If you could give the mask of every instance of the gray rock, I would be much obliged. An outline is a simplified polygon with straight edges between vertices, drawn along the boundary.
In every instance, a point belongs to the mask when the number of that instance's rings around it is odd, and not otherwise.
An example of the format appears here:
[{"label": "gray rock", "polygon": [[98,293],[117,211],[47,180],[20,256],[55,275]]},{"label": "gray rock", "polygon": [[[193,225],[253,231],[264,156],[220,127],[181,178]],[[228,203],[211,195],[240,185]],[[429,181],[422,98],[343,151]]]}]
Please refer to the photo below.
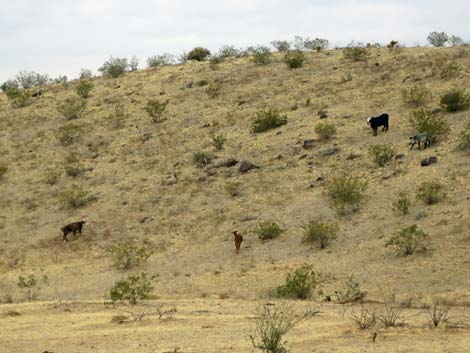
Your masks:
[{"label": "gray rock", "polygon": [[323,119],[328,117],[328,111],[324,110],[320,110],[319,112],[318,110],[318,115],[320,119]]},{"label": "gray rock", "polygon": [[428,166],[432,164],[437,163],[437,157],[433,156],[429,156],[431,157],[424,158],[421,162],[421,166]]},{"label": "gray rock", "polygon": [[240,164],[239,170],[241,173],[245,173],[253,169],[259,169],[260,167],[256,165],[249,161],[243,160]]},{"label": "gray rock", "polygon": [[315,140],[313,139],[308,139],[304,140],[303,144],[303,148],[306,149],[310,149],[314,147],[315,145]]},{"label": "gray rock", "polygon": [[319,155],[322,156],[331,156],[337,154],[340,150],[340,148],[335,146],[330,146],[332,147],[326,147],[319,151]]}]

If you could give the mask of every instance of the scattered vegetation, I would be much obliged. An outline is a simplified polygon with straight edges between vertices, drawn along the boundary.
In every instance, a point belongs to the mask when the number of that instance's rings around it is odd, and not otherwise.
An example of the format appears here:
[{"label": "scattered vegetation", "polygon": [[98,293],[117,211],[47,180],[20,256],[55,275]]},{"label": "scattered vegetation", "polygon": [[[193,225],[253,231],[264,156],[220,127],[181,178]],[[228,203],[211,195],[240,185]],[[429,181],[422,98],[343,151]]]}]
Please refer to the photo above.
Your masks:
[{"label": "scattered vegetation", "polygon": [[318,314],[320,311],[312,310],[308,310],[302,313],[300,316],[295,314],[293,304],[286,302],[281,302],[280,304],[273,306],[262,305],[258,306],[257,311],[255,337],[251,335],[249,336],[254,347],[266,353],[287,353],[288,351],[285,345],[284,336],[296,326]]},{"label": "scattered vegetation", "polygon": [[258,47],[253,47],[249,48],[248,52],[253,56],[253,59],[254,63],[261,65],[265,65],[269,63],[272,56],[272,54],[269,48],[264,46],[256,46]]},{"label": "scattered vegetation", "polygon": [[66,119],[71,120],[81,118],[86,108],[86,102],[83,98],[77,97],[67,97],[57,108],[58,112],[63,115]]},{"label": "scattered vegetation", "polygon": [[354,61],[358,61],[366,59],[370,54],[369,50],[361,43],[357,43],[351,42],[348,47],[344,48],[343,49],[343,54],[344,58],[350,60]]},{"label": "scattered vegetation", "polygon": [[441,322],[445,324],[448,322],[449,318],[449,307],[445,305],[440,305],[439,303],[435,302],[433,304],[428,306],[427,313],[433,327],[437,328]]},{"label": "scattered vegetation", "polygon": [[403,215],[409,214],[409,210],[412,204],[412,202],[407,192],[403,191],[400,191],[397,198],[396,198],[392,204],[394,209],[395,210],[399,213]]},{"label": "scattered vegetation", "polygon": [[402,88],[401,92],[403,100],[407,105],[414,107],[419,107],[426,104],[432,97],[431,90],[426,87],[422,85],[415,85],[408,88]]},{"label": "scattered vegetation", "polygon": [[197,151],[193,156],[193,162],[199,167],[203,167],[211,163],[213,159],[213,155],[210,153],[202,151]]},{"label": "scattered vegetation", "polygon": [[30,276],[25,277],[21,275],[18,278],[17,286],[25,293],[28,301],[33,301],[37,299],[39,293],[43,286],[48,284],[48,279],[47,275],[38,278],[33,274],[28,275]]},{"label": "scattered vegetation", "polygon": [[88,80],[82,79],[83,80],[79,80],[79,82],[76,88],[76,92],[81,98],[85,99],[89,97],[90,93],[93,88],[93,86],[92,82]]},{"label": "scattered vegetation", "polygon": [[340,303],[355,301],[359,299],[364,297],[366,293],[360,289],[360,283],[355,279],[353,275],[350,275],[347,279],[343,285],[343,288],[335,292]]},{"label": "scattered vegetation", "polygon": [[334,178],[327,184],[327,192],[332,200],[334,206],[341,212],[343,212],[349,209],[355,211],[360,205],[365,197],[364,193],[368,186],[367,180],[360,178],[344,174],[344,175]]},{"label": "scattered vegetation", "polygon": [[261,240],[268,240],[273,239],[277,237],[285,231],[274,222],[264,222],[260,224],[259,224],[255,230],[255,232]]},{"label": "scattered vegetation", "polygon": [[194,47],[187,55],[187,60],[191,60],[202,61],[204,60],[211,55],[211,53],[208,49],[201,47]]},{"label": "scattered vegetation", "polygon": [[283,125],[287,124],[287,114],[282,114],[276,109],[268,109],[266,110],[257,112],[255,116],[254,120],[252,124],[252,133],[260,133],[265,132],[269,130],[277,128]]},{"label": "scattered vegetation", "polygon": [[214,99],[215,98],[220,95],[221,85],[219,82],[211,82],[206,88],[206,92],[210,98]]},{"label": "scattered vegetation", "polygon": [[317,243],[320,248],[323,249],[327,247],[331,242],[333,240],[337,238],[338,226],[337,224],[330,222],[326,222],[319,219],[314,219],[309,222],[304,228],[305,240],[309,242]]},{"label": "scattered vegetation", "polygon": [[47,84],[51,82],[51,80],[49,76],[45,74],[40,74],[36,72],[32,71],[20,71],[15,77],[15,79],[17,86],[23,88],[24,90],[28,90],[35,87],[39,87]]},{"label": "scattered vegetation", "polygon": [[445,196],[444,187],[442,183],[435,179],[436,180],[422,182],[418,189],[417,194],[417,198],[424,202],[426,204],[430,205],[435,204],[442,200]]},{"label": "scattered vegetation", "polygon": [[449,40],[449,36],[444,32],[437,32],[435,31],[430,33],[429,34],[427,38],[427,39],[430,44],[436,47],[441,47],[445,45],[448,41]]},{"label": "scattered vegetation", "polygon": [[151,68],[155,67],[171,65],[175,62],[175,58],[172,54],[164,53],[166,54],[152,56],[147,59],[147,66]]},{"label": "scattered vegetation", "polygon": [[463,110],[467,109],[470,105],[470,94],[467,93],[466,90],[458,88],[454,88],[442,96],[440,100],[440,105],[445,111],[450,112],[454,112]]},{"label": "scattered vegetation", "polygon": [[73,177],[77,177],[81,175],[85,172],[85,167],[79,161],[77,154],[73,153],[70,153],[66,158],[64,162],[64,170],[66,175],[69,176]]},{"label": "scattered vegetation", "polygon": [[323,280],[320,274],[313,270],[312,265],[303,265],[303,266],[290,273],[288,273],[285,280],[285,284],[278,287],[274,290],[273,295],[276,297],[288,299],[300,299],[304,300],[313,296],[316,292],[320,290],[320,287]]},{"label": "scattered vegetation", "polygon": [[289,68],[298,68],[302,67],[306,59],[306,58],[303,52],[299,50],[295,50],[293,51],[288,51],[285,56],[284,59]]},{"label": "scattered vegetation", "polygon": [[356,311],[354,308],[351,312],[350,318],[356,325],[360,330],[365,330],[375,326],[377,321],[376,315],[375,311],[367,307],[363,304],[362,303],[359,311]]},{"label": "scattered vegetation", "polygon": [[167,102],[165,103],[161,103],[156,99],[149,99],[144,109],[148,114],[151,118],[154,123],[159,123],[165,120],[165,118],[163,118],[163,114],[166,110]]},{"label": "scattered vegetation", "polygon": [[457,77],[461,71],[461,66],[454,62],[448,62],[447,59],[439,59],[441,60],[436,60],[432,67],[432,74],[442,79],[447,79],[455,77]]},{"label": "scattered vegetation", "polygon": [[107,116],[107,118],[113,128],[118,129],[122,128],[124,125],[126,121],[130,119],[130,114],[125,110],[123,105],[119,104],[117,104],[113,107],[113,111]]},{"label": "scattered vegetation", "polygon": [[322,38],[317,38],[313,39],[307,38],[304,41],[303,46],[307,49],[313,50],[319,52],[328,48],[329,44],[329,40]]},{"label": "scattered vegetation", "polygon": [[392,247],[397,255],[409,256],[418,251],[423,251],[427,249],[428,241],[429,237],[424,231],[420,230],[416,224],[411,225],[411,226],[404,228],[394,235],[391,238],[385,245]]},{"label": "scattered vegetation", "polygon": [[212,144],[217,151],[223,150],[226,139],[225,135],[220,134],[218,135],[212,132],[210,135],[211,140]]},{"label": "scattered vegetation", "polygon": [[79,79],[82,80],[87,80],[92,78],[93,76],[93,74],[91,70],[87,69],[81,69],[79,76]]},{"label": "scattered vegetation", "polygon": [[325,123],[320,123],[315,127],[315,131],[318,136],[323,140],[328,140],[335,136],[337,132],[336,128],[333,124]]},{"label": "scattered vegetation", "polygon": [[95,200],[96,198],[87,191],[75,185],[71,189],[63,191],[58,194],[59,201],[65,209],[74,209],[82,207]]},{"label": "scattered vegetation", "polygon": [[458,145],[459,149],[464,150],[470,150],[470,121],[468,121],[464,128],[460,133],[458,140]]},{"label": "scattered vegetation", "polygon": [[108,250],[112,256],[115,264],[118,269],[126,270],[140,265],[148,260],[148,258],[152,255],[152,251],[145,246],[144,245],[140,246],[133,241],[127,241],[125,242],[121,242],[114,245]]},{"label": "scattered vegetation", "polygon": [[384,144],[382,145],[373,145],[369,147],[369,151],[373,158],[374,162],[378,165],[382,167],[386,165],[388,163],[392,161],[397,154],[397,151],[395,146],[388,144]]},{"label": "scattered vegetation", "polygon": [[109,77],[116,78],[123,75],[127,70],[128,66],[128,62],[126,58],[120,58],[110,57],[110,59],[103,64],[98,70],[104,76]]},{"label": "scattered vegetation", "polygon": [[82,132],[82,128],[79,126],[73,123],[69,123],[64,125],[63,125],[57,129],[54,133],[54,134],[56,138],[62,145],[67,146],[72,144],[77,141],[80,137]]},{"label": "scattered vegetation", "polygon": [[275,40],[270,43],[277,51],[281,52],[285,52],[289,51],[291,47],[291,43],[289,41],[285,40]]},{"label": "scattered vegetation", "polygon": [[109,290],[110,298],[113,303],[118,303],[128,305],[136,305],[142,301],[150,299],[154,289],[151,282],[154,280],[154,276],[148,276],[144,271],[139,274],[130,275],[116,282]]},{"label": "scattered vegetation", "polygon": [[434,114],[431,110],[423,109],[413,111],[410,115],[409,122],[412,128],[418,133],[427,133],[430,137],[433,143],[434,142],[441,137],[444,136],[450,132],[449,126],[446,120],[444,120],[441,116]]}]

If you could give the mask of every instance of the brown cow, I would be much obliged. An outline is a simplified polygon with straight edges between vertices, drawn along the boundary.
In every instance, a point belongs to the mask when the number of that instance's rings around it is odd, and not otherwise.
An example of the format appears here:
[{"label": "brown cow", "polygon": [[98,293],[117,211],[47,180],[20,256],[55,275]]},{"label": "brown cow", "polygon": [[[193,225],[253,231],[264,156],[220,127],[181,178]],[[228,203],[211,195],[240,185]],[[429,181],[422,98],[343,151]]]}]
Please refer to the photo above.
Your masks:
[{"label": "brown cow", "polygon": [[235,245],[236,249],[236,250],[237,255],[240,249],[240,246],[243,240],[243,238],[241,234],[237,231],[233,231]]},{"label": "brown cow", "polygon": [[69,233],[73,233],[75,236],[77,231],[81,236],[83,225],[87,224],[86,223],[85,219],[81,221],[72,223],[65,226],[61,228],[61,230],[63,233],[63,238],[64,242],[67,242],[67,236]]}]

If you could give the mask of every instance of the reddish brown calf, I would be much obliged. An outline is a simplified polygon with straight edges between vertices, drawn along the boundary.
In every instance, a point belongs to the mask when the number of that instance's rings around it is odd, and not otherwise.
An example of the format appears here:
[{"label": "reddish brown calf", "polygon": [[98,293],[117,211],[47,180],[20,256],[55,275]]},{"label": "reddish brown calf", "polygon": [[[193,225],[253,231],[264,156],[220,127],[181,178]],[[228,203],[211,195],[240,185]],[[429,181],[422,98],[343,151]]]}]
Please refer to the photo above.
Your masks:
[{"label": "reddish brown calf", "polygon": [[237,231],[233,231],[235,245],[236,249],[236,251],[237,255],[240,249],[241,244],[243,240],[243,239],[242,235]]},{"label": "reddish brown calf", "polygon": [[63,233],[63,238],[64,242],[67,242],[68,241],[67,236],[69,233],[73,233],[75,236],[77,231],[81,236],[83,225],[87,224],[86,223],[85,219],[81,221],[72,223],[65,226],[61,228],[61,230]]}]

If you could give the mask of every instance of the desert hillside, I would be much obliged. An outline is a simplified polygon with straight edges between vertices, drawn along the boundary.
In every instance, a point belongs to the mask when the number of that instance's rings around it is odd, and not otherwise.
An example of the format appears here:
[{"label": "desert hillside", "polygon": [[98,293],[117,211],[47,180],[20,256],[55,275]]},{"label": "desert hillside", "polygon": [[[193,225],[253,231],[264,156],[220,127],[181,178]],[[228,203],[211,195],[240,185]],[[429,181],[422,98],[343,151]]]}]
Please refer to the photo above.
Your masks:
[{"label": "desert hillside", "polygon": [[[37,301],[100,302],[108,288],[127,274],[143,271],[155,276],[155,299],[181,301],[181,306],[213,300],[222,303],[227,315],[237,315],[245,322],[254,301],[268,299],[274,287],[283,284],[287,274],[307,263],[324,276],[323,292],[312,299],[318,301],[340,289],[352,275],[370,300],[379,302],[386,287],[404,301],[410,298],[426,302],[437,299],[460,309],[456,311],[464,316],[470,303],[470,166],[468,153],[458,148],[458,137],[470,120],[468,109],[451,113],[438,109],[440,98],[452,88],[470,88],[470,48],[371,48],[368,59],[355,61],[345,58],[341,49],[307,53],[303,67],[290,69],[278,52],[267,65],[256,65],[250,57],[227,59],[214,66],[205,61],[134,71],[117,78],[92,78],[93,87],[81,117],[69,121],[57,108],[75,94],[78,81],[41,87],[42,94],[24,108],[14,108],[4,93],[0,95],[0,163],[7,167],[0,180],[0,278],[2,293],[16,303],[25,301],[25,293],[17,286],[18,276],[48,276],[38,295]],[[409,150],[409,136],[416,133],[409,122],[411,112],[428,108],[449,124],[450,131],[426,148]],[[346,174],[367,182],[363,202],[352,210],[338,211],[328,193],[330,182]],[[146,262],[129,270],[117,269],[109,250],[113,245],[132,239],[153,253]],[[397,255],[387,243],[398,231],[415,224],[428,235],[426,247],[408,256]],[[321,326],[321,334],[331,345],[337,335],[325,330],[326,325],[336,325],[344,352],[350,345],[352,324],[339,314],[342,309],[328,303],[327,316],[307,324]],[[305,225],[315,218],[336,224],[337,236],[324,249],[305,240]],[[242,337],[224,346],[220,337],[215,346],[182,347],[180,352],[253,351],[244,327]],[[262,133],[252,132],[255,115],[270,108],[288,116],[286,124]],[[415,196],[422,183],[435,180],[442,184],[444,197],[437,203],[427,204]],[[375,163],[370,152],[371,145],[394,145],[396,155],[382,167]],[[419,107],[413,107],[404,100],[402,90],[425,86],[431,94]],[[4,304],[28,313],[19,318],[7,317],[25,330],[35,325],[23,321],[44,309],[27,304]],[[277,238],[261,241],[255,230],[262,222],[275,222],[283,231]],[[374,135],[365,118],[388,113],[390,130]],[[63,243],[61,226],[86,218],[82,236],[69,234],[69,242]],[[149,99],[167,103],[161,121],[154,123],[145,108]],[[392,207],[401,190],[409,194],[411,205],[408,214],[401,214]],[[291,339],[302,351],[317,351],[309,347],[306,327],[300,326],[300,336]],[[319,124],[333,125],[337,133],[330,138],[322,138],[314,131]],[[94,311],[92,303],[72,315],[84,315],[83,325],[92,325],[87,313]],[[245,238],[237,255],[233,241],[233,230],[238,230]],[[445,347],[446,333],[428,334],[439,347]],[[70,142],[60,141],[61,128],[74,128]],[[392,333],[394,337],[420,335],[420,328]],[[72,192],[78,192],[83,205],[66,204]],[[212,136],[225,136],[223,148],[216,151]],[[241,161],[249,161],[258,167],[245,172],[240,171]],[[437,157],[437,163],[423,167],[420,162],[431,155]],[[455,352],[463,352],[461,338],[454,339]],[[239,163],[233,166],[217,165],[232,157]],[[65,351],[80,351],[78,338]],[[48,324],[54,331],[60,320],[54,316]],[[16,333],[9,333],[9,346],[14,348]],[[176,345],[162,345],[154,351],[172,350]],[[245,307],[238,315],[231,301]],[[98,322],[103,321],[101,307],[95,313]],[[235,317],[227,329],[237,331]],[[108,342],[97,351],[112,351]],[[444,73],[449,64],[455,68],[453,74]],[[194,156],[212,156],[212,163],[200,158]],[[170,322],[165,330],[176,336]],[[390,352],[390,345],[375,351]],[[326,111],[327,118],[320,118],[319,111]],[[145,327],[141,326],[138,335],[145,335]],[[127,351],[150,351],[133,347]],[[370,350],[357,345],[357,352]],[[69,170],[78,166],[77,176]],[[200,325],[218,326],[210,321]],[[395,349],[407,351],[406,344]]]}]

